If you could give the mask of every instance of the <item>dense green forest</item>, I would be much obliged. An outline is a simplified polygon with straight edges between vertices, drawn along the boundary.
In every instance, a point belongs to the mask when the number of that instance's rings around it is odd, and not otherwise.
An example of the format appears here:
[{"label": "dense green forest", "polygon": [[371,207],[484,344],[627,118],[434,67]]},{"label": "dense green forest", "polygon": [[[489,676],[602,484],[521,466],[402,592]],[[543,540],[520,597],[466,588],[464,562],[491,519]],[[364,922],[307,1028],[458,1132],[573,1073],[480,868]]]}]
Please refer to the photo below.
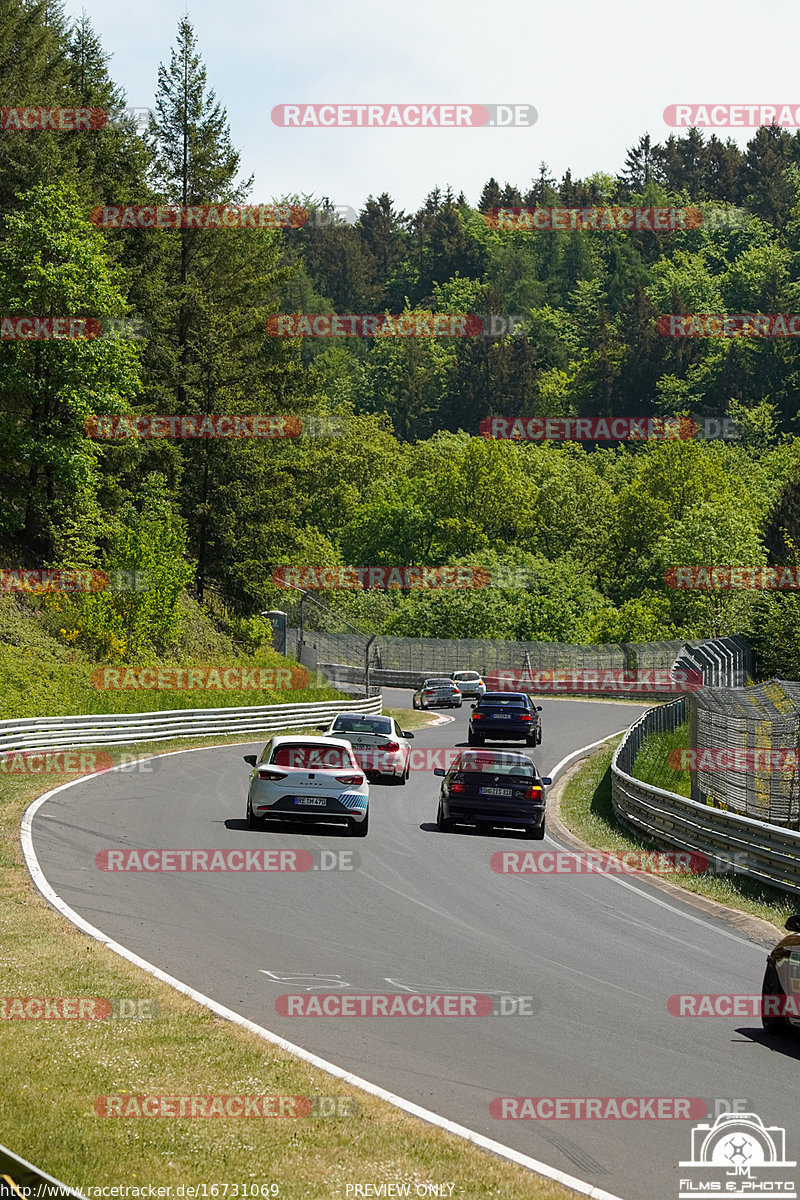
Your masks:
[{"label": "dense green forest", "polygon": [[[491,569],[495,587],[456,591],[321,592],[323,602],[366,631],[408,635],[610,642],[747,633],[759,654],[760,671],[800,677],[796,593],[671,590],[664,573],[678,564],[796,564],[800,514],[799,363],[793,338],[665,338],[656,329],[661,313],[800,313],[800,133],[761,127],[744,149],[694,131],[658,144],[645,135],[627,154],[623,173],[552,179],[545,164],[521,162],[518,185],[489,179],[475,203],[436,186],[415,213],[399,212],[389,194],[367,197],[353,224],[338,218],[334,197],[255,196],[187,17],[157,74],[149,129],[137,129],[87,18],[74,21],[53,1],[0,0],[0,71],[13,104],[100,107],[116,118],[91,132],[0,132],[0,316],[135,318],[137,336],[0,342],[0,548],[6,566],[65,565],[149,570],[152,590],[41,599],[58,609],[58,637],[103,661],[166,651],[179,639],[185,593],[247,644],[265,636],[260,609],[297,607],[270,578],[286,564],[477,564]],[[636,444],[516,443],[480,437],[480,422],[490,415],[730,417],[737,423],[739,440],[666,440]],[[513,314],[514,332],[499,337],[302,339],[269,336],[266,318],[279,313],[400,313]],[[280,414],[333,419],[294,438],[95,440],[85,430],[92,415],[121,414]],[[492,228],[490,208],[525,205],[698,206],[703,225],[669,233],[590,230],[531,232]],[[89,218],[96,205],[270,203],[300,203],[311,216],[300,228],[97,229]]]}]

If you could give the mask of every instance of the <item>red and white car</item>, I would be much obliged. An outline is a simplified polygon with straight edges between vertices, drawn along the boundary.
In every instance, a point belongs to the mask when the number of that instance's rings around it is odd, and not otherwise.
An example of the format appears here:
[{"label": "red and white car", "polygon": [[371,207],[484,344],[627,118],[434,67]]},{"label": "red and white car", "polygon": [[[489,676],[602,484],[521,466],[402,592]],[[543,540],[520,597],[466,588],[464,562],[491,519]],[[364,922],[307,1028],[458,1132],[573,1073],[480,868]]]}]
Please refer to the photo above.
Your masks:
[{"label": "red and white car", "polygon": [[342,712],[337,715],[329,726],[318,727],[327,737],[342,738],[349,742],[361,767],[368,776],[388,776],[397,784],[404,785],[409,776],[411,751],[407,742],[415,736],[412,732],[402,730],[394,719],[389,716]]},{"label": "red and white car", "polygon": [[244,755],[244,760],[253,768],[247,798],[247,828],[260,828],[269,820],[331,822],[346,825],[352,836],[365,837],[368,832],[369,802],[369,785],[349,742],[342,739],[309,735],[282,735],[269,740],[260,758],[255,755]]}]

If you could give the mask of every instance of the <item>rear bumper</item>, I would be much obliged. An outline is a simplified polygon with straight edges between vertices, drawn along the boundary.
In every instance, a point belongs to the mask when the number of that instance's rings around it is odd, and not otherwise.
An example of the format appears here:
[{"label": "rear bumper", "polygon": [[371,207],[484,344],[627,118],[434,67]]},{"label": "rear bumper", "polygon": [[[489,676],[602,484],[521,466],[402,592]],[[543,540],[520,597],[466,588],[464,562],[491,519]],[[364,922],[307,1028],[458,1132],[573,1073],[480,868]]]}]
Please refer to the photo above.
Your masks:
[{"label": "rear bumper", "polygon": [[345,801],[335,797],[313,797],[325,803],[309,805],[299,805],[295,804],[293,795],[284,795],[270,804],[254,796],[251,803],[253,812],[258,818],[273,817],[288,820],[323,820],[362,821],[366,816],[368,809],[368,798],[352,794]]},{"label": "rear bumper", "polygon": [[483,798],[460,800],[452,803],[443,797],[442,802],[443,814],[445,818],[458,822],[472,823],[481,822],[519,826],[527,828],[541,826],[545,820],[546,804],[523,804],[501,800],[493,801]]},{"label": "rear bumper", "polygon": [[354,754],[363,772],[368,775],[400,775],[405,772],[406,760],[400,751],[393,752],[363,749],[354,747]]},{"label": "rear bumper", "polygon": [[475,735],[488,737],[494,740],[526,740],[534,735],[538,728],[536,724],[523,725],[501,722],[481,721],[475,724],[470,723],[470,731]]}]

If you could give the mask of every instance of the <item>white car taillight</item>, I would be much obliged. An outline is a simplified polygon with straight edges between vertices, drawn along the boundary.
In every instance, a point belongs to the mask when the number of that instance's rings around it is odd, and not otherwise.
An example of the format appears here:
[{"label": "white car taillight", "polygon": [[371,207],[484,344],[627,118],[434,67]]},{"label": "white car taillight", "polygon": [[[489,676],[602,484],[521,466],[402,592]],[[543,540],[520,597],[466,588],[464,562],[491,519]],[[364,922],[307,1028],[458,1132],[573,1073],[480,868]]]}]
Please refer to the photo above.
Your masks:
[{"label": "white car taillight", "polygon": [[287,772],[265,767],[259,767],[258,776],[260,780],[276,782],[287,778]]},{"label": "white car taillight", "polygon": [[347,786],[361,786],[365,781],[364,775],[359,774],[352,775],[335,776],[336,781]]}]

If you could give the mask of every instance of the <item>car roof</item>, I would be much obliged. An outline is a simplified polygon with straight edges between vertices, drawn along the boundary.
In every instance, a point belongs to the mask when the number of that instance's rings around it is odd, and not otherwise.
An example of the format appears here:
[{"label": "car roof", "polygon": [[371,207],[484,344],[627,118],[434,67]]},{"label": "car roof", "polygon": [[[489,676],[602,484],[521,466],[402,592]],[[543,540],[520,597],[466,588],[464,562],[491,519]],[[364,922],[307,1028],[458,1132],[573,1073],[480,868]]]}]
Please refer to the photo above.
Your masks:
[{"label": "car roof", "polygon": [[332,723],[343,717],[359,720],[371,720],[380,719],[386,721],[394,720],[391,716],[386,714],[352,712],[350,711],[343,711],[338,713],[331,719]]},{"label": "car roof", "polygon": [[532,761],[529,756],[522,751],[511,749],[463,747],[459,752],[462,755],[466,754],[477,755],[486,755],[496,759],[524,759],[527,761]]},{"label": "car roof", "polygon": [[517,763],[521,762],[532,767],[538,774],[538,769],[532,758],[522,752],[506,750],[492,750],[469,748],[464,748],[460,753],[457,761],[461,762],[467,755],[474,761],[491,761],[503,763]]},{"label": "car roof", "polygon": [[342,747],[352,750],[350,742],[344,739],[320,735],[304,735],[299,733],[294,735],[284,735],[271,739],[273,748],[299,743],[304,745],[308,744],[332,747]]}]

